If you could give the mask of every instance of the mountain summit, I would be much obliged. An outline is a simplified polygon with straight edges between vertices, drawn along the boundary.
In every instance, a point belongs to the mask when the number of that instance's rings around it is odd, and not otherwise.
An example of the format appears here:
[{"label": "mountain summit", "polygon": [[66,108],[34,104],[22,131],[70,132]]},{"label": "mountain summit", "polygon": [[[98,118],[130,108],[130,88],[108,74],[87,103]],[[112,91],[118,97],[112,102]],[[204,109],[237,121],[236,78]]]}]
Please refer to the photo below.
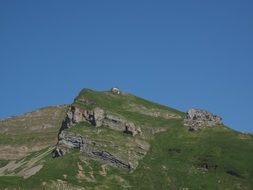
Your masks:
[{"label": "mountain summit", "polygon": [[111,189],[141,189],[145,190],[152,189],[179,189],[183,190],[208,189],[253,189],[253,135],[237,132],[225,126],[220,117],[201,109],[190,109],[185,113],[144,99],[121,91],[115,87],[108,91],[94,91],[90,89],[83,89],[70,105],[55,106],[47,107],[22,115],[13,117],[0,121],[0,189],[94,189],[98,190]]}]

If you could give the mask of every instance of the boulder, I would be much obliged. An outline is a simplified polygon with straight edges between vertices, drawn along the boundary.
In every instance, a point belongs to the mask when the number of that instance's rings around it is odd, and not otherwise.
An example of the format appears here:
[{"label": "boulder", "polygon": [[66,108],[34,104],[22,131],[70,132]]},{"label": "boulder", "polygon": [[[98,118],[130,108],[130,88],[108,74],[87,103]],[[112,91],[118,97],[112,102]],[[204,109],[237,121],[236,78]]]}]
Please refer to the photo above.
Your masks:
[{"label": "boulder", "polygon": [[64,152],[58,147],[57,147],[53,150],[52,155],[52,157],[55,158],[59,157],[64,155]]},{"label": "boulder", "polygon": [[132,134],[130,135],[134,136],[138,134],[141,134],[141,131],[140,127],[136,127],[134,124],[135,123],[129,122],[125,124],[125,131],[124,132],[128,134]]}]

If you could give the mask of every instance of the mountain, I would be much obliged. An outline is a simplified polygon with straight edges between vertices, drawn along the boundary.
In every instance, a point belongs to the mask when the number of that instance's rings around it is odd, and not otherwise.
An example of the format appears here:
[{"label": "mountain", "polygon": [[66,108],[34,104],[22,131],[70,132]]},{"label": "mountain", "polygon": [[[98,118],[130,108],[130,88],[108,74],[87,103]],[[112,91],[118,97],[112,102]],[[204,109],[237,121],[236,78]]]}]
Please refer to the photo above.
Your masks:
[{"label": "mountain", "polygon": [[137,190],[167,189],[184,190],[209,189],[243,189],[248,190],[253,189],[253,135],[232,130],[222,123],[222,118],[204,110],[198,109],[189,109],[186,113],[122,92],[116,88],[112,88],[112,90],[103,92],[83,89],[70,105],[54,106],[47,107],[19,116],[12,117],[0,121],[0,189],[60,189],[104,190],[109,189],[118,190],[122,189]]}]

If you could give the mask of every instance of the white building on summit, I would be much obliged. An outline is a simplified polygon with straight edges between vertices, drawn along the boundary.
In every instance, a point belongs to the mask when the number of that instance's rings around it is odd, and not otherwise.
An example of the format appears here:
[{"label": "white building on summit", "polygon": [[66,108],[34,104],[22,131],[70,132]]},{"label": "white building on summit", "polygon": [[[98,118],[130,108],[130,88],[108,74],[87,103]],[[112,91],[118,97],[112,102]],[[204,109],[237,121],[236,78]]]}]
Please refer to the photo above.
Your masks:
[{"label": "white building on summit", "polygon": [[120,94],[121,93],[119,89],[120,88],[113,87],[112,89],[111,87],[111,92],[115,94]]}]

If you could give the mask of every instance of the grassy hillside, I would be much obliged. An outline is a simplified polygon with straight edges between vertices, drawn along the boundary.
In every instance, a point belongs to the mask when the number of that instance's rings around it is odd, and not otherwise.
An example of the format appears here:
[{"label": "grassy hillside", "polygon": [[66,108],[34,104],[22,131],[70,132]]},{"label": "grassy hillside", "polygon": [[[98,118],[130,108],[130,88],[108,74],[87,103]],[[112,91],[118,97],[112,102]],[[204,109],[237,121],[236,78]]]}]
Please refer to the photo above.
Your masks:
[{"label": "grassy hillside", "polygon": [[[86,156],[74,149],[62,157],[52,158],[51,152],[54,145],[53,141],[48,140],[48,147],[14,161],[2,160],[0,164],[0,189],[102,189],[127,189],[134,190],[139,189],[143,190],[154,189],[179,189],[183,190],[208,189],[253,189],[253,136],[234,131],[224,126],[217,126],[191,132],[183,124],[184,113],[143,99],[129,94],[114,94],[110,92],[100,92],[84,89],[74,101],[72,105],[84,109],[92,109],[98,106],[110,113],[126,119],[141,127],[142,134],[134,136],[112,129],[103,127],[95,127],[88,123],[82,122],[65,131],[88,140],[91,145],[110,152],[119,157],[136,165],[136,169],[129,171],[122,170]],[[8,173],[5,169],[8,164],[12,167],[16,166],[15,170]],[[40,130],[42,136],[48,135],[47,131]],[[16,143],[12,142],[5,142],[11,146]],[[59,129],[60,123],[54,125]]]},{"label": "grassy hillside", "polygon": [[5,120],[1,120],[0,123],[0,166],[2,166],[10,160],[16,160],[21,159],[26,156],[34,152],[39,151],[49,146],[53,146],[57,141],[57,135],[62,121],[66,114],[67,106],[50,106],[52,107],[47,107],[19,116],[11,117]]}]

